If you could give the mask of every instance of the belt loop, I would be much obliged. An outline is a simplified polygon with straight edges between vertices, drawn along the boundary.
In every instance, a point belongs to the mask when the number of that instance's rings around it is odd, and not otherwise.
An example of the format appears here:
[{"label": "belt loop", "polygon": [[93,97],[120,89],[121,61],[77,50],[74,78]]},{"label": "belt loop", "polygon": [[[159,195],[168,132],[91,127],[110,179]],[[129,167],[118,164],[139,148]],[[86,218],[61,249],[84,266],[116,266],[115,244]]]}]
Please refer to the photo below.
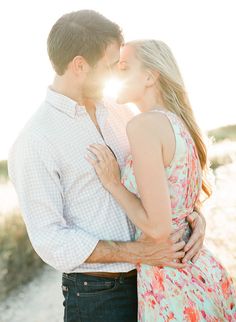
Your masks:
[{"label": "belt loop", "polygon": [[121,273],[119,279],[120,284],[123,284],[124,282],[124,273]]}]

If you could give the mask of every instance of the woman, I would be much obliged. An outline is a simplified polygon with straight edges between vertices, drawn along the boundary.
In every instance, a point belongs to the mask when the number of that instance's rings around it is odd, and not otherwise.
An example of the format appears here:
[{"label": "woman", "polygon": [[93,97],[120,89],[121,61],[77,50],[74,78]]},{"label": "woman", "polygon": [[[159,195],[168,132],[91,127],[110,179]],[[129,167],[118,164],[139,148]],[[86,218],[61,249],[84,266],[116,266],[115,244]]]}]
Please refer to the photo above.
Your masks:
[{"label": "woman", "polygon": [[[121,182],[119,169],[114,157],[109,149],[100,145],[91,145],[88,150],[96,155],[97,161],[88,156],[86,157],[94,167],[103,185],[116,199],[123,207],[131,221],[138,227],[138,237],[141,232],[155,239],[167,239],[173,229],[186,225],[186,240],[190,234],[190,230],[186,223],[186,218],[193,210],[194,206],[201,206],[201,195],[209,197],[211,193],[205,178],[205,173],[207,169],[207,157],[206,148],[200,131],[197,125],[185,91],[183,82],[174,58],[170,50],[163,42],[151,40],[129,42],[121,51],[121,56],[119,66],[124,85],[118,96],[119,103],[133,102],[137,105],[141,112],[130,121],[127,126],[127,134],[130,142],[131,154],[122,173]],[[198,260],[194,263],[188,262],[182,270],[168,267],[154,267],[142,264],[138,265],[138,285],[139,321],[236,321],[236,295],[232,281],[220,263],[205,247],[200,253]]]}]

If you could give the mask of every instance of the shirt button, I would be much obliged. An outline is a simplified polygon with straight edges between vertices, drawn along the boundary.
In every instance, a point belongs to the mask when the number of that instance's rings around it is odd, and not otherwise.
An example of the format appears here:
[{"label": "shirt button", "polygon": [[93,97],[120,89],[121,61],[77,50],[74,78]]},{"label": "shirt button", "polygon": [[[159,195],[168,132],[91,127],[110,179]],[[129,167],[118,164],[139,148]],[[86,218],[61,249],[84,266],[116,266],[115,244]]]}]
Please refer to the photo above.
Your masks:
[{"label": "shirt button", "polygon": [[85,280],[84,285],[88,285],[88,282],[86,281]]}]

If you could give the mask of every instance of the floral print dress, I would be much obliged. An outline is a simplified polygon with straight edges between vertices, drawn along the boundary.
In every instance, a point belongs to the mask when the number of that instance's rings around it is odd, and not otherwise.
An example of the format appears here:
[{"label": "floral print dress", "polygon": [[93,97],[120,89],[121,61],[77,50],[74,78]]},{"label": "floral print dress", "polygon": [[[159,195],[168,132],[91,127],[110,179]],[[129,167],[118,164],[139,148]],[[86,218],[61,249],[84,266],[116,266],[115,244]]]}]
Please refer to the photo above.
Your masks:
[{"label": "floral print dress", "polygon": [[[167,267],[160,268],[142,264],[138,265],[138,322],[172,321],[187,322],[199,322],[206,321],[211,322],[232,321],[236,321],[236,293],[231,279],[219,261],[205,248],[203,248],[199,258],[194,264],[189,260],[187,267],[183,269],[178,269]],[[186,216],[192,212],[196,201],[199,195],[201,187],[201,168],[194,142],[181,120],[174,114],[170,112],[161,111],[156,109],[151,111],[164,113],[169,120],[175,135],[176,144],[174,157],[170,165],[166,169],[166,177],[168,181],[172,210],[172,220],[173,228],[177,228],[183,225],[186,225],[186,234],[185,238],[188,239],[190,232],[189,227],[186,222]],[[133,165],[132,156],[130,155],[127,160],[126,165],[122,172],[122,182],[128,190],[139,196],[133,170]],[[137,229],[136,239],[140,234],[141,230]]]}]

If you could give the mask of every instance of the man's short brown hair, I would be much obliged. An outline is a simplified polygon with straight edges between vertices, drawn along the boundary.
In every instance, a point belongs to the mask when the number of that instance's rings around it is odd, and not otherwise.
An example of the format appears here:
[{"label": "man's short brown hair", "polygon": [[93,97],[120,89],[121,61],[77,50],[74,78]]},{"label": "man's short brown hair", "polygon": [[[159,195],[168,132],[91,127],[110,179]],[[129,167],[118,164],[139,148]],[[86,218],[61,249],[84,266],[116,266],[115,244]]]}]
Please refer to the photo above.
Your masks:
[{"label": "man's short brown hair", "polygon": [[63,75],[70,61],[72,61],[75,56],[82,56],[92,67],[103,57],[105,50],[110,43],[116,40],[120,46],[123,41],[122,33],[120,27],[102,15],[92,10],[82,10],[80,11],[74,12],[63,15],[53,26],[49,34],[47,42],[48,54],[54,68],[58,75]]}]

